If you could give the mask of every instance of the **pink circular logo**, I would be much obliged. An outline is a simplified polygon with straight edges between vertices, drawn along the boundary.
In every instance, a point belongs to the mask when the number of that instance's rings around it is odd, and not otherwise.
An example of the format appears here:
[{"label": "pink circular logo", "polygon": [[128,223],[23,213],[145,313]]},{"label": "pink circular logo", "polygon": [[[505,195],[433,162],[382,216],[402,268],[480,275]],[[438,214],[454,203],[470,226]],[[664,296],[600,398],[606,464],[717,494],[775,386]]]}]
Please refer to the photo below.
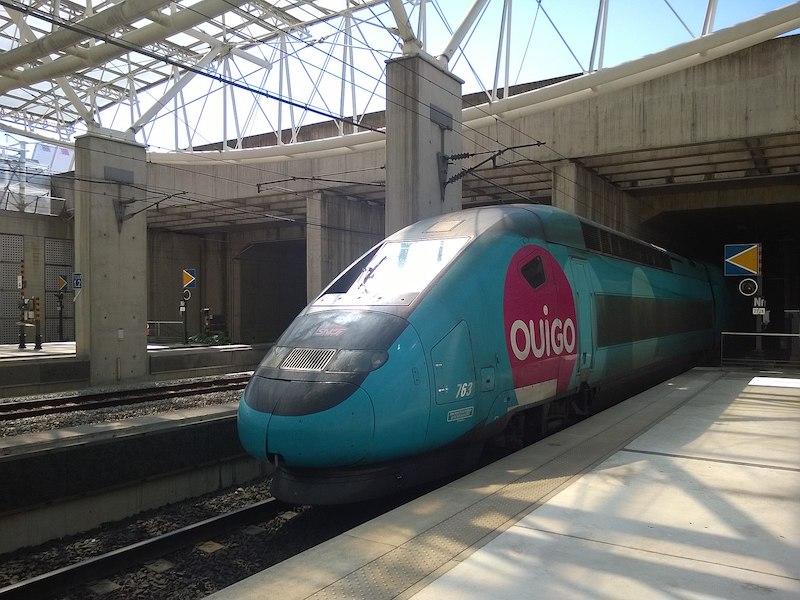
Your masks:
[{"label": "pink circular logo", "polygon": [[511,364],[515,389],[525,388],[531,403],[565,391],[575,368],[578,344],[575,306],[572,288],[562,268],[550,253],[541,246],[528,245],[518,251],[511,260],[506,276],[504,291],[504,323],[508,355]]}]

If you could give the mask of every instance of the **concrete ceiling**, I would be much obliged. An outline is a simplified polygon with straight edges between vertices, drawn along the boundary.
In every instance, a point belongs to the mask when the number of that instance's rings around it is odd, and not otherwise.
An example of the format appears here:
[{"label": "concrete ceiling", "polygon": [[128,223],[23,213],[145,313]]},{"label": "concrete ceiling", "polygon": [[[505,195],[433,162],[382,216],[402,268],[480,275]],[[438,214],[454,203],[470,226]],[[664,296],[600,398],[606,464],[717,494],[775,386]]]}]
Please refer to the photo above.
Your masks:
[{"label": "concrete ceiling", "polygon": [[[645,198],[657,195],[722,190],[740,186],[800,184],[800,133],[784,133],[743,139],[569,158],[635,198]],[[307,197],[319,191],[326,191],[359,201],[383,204],[385,199],[385,171],[379,171],[379,177],[368,183],[348,184],[320,177],[313,180],[289,179],[263,187],[250,197],[216,201],[202,206],[173,206],[149,214],[149,227],[155,228],[202,232],[227,231],[242,227],[281,226],[305,222]],[[552,173],[556,164],[565,159],[560,157],[548,161],[515,161],[513,166],[495,167],[490,163],[468,174],[462,180],[463,207],[528,201],[549,203],[552,193]],[[723,222],[733,224],[734,217]],[[287,185],[293,190],[287,193]]]}]

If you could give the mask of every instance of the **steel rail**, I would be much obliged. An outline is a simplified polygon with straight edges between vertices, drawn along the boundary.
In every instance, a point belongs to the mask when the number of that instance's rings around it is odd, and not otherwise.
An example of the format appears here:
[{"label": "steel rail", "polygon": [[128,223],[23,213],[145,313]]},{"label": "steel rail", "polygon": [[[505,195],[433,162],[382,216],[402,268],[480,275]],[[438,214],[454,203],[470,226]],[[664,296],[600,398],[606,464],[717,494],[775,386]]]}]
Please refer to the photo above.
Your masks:
[{"label": "steel rail", "polygon": [[183,397],[216,392],[242,390],[251,376],[249,374],[218,380],[171,384],[155,387],[101,392],[56,398],[23,400],[0,403],[0,421],[4,421],[43,415],[126,405],[158,400]]},{"label": "steel rail", "polygon": [[272,498],[214,517],[202,521],[89,559],[0,588],[0,599],[5,600],[22,598],[33,599],[50,597],[77,585],[108,576],[126,569],[131,568],[197,542],[206,540],[210,537],[237,527],[272,518],[291,507]]}]

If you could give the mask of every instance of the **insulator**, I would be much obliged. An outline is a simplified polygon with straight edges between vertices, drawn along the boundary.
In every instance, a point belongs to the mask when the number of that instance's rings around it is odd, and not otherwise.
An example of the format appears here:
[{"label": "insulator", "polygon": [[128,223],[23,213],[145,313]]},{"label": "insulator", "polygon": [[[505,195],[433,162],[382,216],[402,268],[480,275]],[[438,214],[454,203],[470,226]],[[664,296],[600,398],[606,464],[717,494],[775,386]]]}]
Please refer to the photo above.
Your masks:
[{"label": "insulator", "polygon": [[466,176],[467,172],[468,171],[462,171],[452,176],[447,182],[448,183],[452,183]]}]

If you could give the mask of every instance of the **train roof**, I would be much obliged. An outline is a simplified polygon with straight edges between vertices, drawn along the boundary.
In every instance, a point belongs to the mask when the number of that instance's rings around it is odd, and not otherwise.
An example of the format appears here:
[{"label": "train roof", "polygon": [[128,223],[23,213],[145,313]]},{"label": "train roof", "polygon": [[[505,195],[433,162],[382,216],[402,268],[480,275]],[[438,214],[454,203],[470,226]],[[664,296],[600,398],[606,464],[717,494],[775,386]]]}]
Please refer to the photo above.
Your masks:
[{"label": "train roof", "polygon": [[429,218],[409,226],[389,237],[390,241],[408,241],[426,239],[461,238],[466,237],[475,238],[493,231],[499,233],[514,233],[531,238],[610,256],[665,270],[673,270],[673,263],[688,263],[694,268],[693,261],[671,253],[659,247],[549,205],[510,204],[466,209]]},{"label": "train roof", "polygon": [[491,231],[515,232],[524,236],[583,248],[584,244],[579,224],[575,216],[558,208],[546,205],[510,204],[466,209],[461,211],[440,215],[423,220],[409,226],[387,238],[392,241],[404,241],[464,237],[477,237]]}]

